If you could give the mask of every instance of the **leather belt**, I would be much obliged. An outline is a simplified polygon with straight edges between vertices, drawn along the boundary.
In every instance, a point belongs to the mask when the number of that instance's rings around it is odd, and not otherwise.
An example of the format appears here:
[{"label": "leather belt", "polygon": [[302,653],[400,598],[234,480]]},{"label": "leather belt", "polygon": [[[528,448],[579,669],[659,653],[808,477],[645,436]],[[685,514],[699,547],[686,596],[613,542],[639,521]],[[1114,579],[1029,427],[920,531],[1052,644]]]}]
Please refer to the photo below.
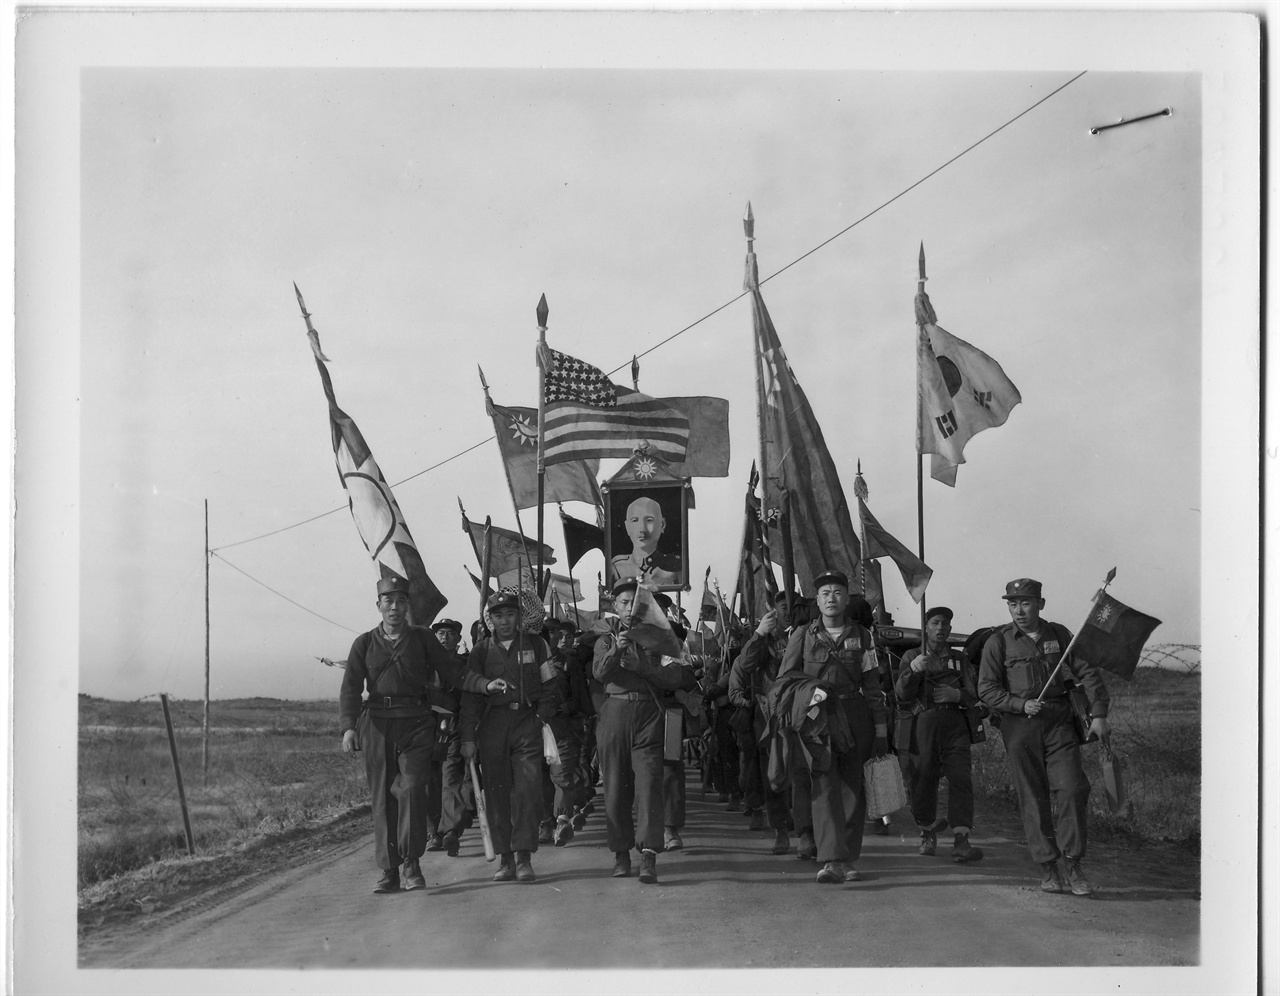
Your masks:
[{"label": "leather belt", "polygon": [[648,700],[648,696],[638,692],[627,692],[625,693],[608,693],[610,698],[633,701]]},{"label": "leather belt", "polygon": [[370,696],[364,703],[367,707],[384,709],[401,708],[409,708],[430,707],[430,696]]}]

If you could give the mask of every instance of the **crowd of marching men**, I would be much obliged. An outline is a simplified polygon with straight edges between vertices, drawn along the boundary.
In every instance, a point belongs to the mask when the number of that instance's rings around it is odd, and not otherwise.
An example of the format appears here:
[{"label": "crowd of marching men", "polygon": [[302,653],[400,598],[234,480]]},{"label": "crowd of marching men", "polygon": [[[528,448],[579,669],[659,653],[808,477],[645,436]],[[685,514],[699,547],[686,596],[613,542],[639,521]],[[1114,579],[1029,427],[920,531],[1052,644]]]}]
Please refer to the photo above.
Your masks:
[{"label": "crowd of marching men", "polygon": [[[428,629],[409,625],[407,584],[394,576],[378,582],[379,626],[357,638],[349,654],[339,703],[344,748],[363,751],[372,799],[378,893],[426,888],[419,860],[428,850],[458,856],[462,833],[476,826],[497,863],[494,881],[535,882],[532,856],[541,845],[567,846],[590,819],[603,820],[614,878],[631,877],[636,856],[640,883],[657,883],[657,855],[684,847],[686,765],[700,766],[702,788],[756,830],[772,832],[771,852],[815,862],[818,883],[856,882],[864,830],[887,834],[888,816],[867,821],[867,770],[893,754],[920,837],[919,854],[936,855],[939,834],[951,828],[950,858],[959,864],[979,861],[984,851],[969,840],[974,818],[969,746],[985,737],[984,718],[999,717],[1031,852],[1041,868],[1044,892],[1092,893],[1080,863],[1085,851],[1085,805],[1089,791],[1065,698],[1073,681],[1088,691],[1096,731],[1106,735],[1107,693],[1095,669],[1078,660],[1056,668],[1071,637],[1063,627],[1039,619],[1044,603],[1039,582],[1024,578],[1009,583],[1004,596],[1012,621],[962,653],[950,645],[952,611],[938,606],[927,613],[923,644],[899,657],[874,644],[871,610],[840,571],[828,571],[813,579],[814,599],[779,597],[751,631],[714,622],[714,607],[690,628],[667,597],[625,578],[612,589],[613,613],[584,629],[544,617],[534,594],[510,587],[490,596],[471,632],[471,650],[461,653],[462,624],[441,618]],[[937,814],[939,781],[948,780],[947,817]]]}]

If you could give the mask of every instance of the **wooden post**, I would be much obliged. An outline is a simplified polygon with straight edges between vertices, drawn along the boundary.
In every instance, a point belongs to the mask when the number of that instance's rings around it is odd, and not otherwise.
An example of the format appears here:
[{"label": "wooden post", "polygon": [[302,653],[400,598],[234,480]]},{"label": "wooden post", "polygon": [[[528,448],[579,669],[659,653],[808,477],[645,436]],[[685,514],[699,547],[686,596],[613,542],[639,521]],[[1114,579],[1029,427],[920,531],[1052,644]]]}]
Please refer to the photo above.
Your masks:
[{"label": "wooden post", "polygon": [[205,525],[205,627],[206,631],[205,650],[205,674],[202,731],[202,775],[203,785],[208,786],[210,702],[210,607],[209,570],[210,556],[208,536],[208,499],[204,499]]},{"label": "wooden post", "polygon": [[549,311],[545,296],[542,294],[536,309],[539,337],[538,360],[538,428],[537,451],[538,501],[537,514],[537,567],[533,582],[535,591],[541,583],[543,566],[545,471],[545,460],[544,456],[545,438],[544,426],[545,416],[545,384],[546,372],[545,367],[547,322]]},{"label": "wooden post", "polygon": [[[923,414],[918,370],[917,375],[917,501],[918,523],[918,555],[923,563],[925,556],[925,535],[923,501]],[[918,294],[924,293],[924,286],[927,280],[925,254],[921,241],[918,259]],[[920,645],[922,655],[926,649],[925,629],[926,621],[926,599],[923,594],[920,601]],[[918,325],[918,336],[925,335],[923,326]]]},{"label": "wooden post", "polygon": [[170,713],[167,694],[161,693],[160,696],[175,775],[189,856],[195,856],[194,841],[181,772],[175,736]]}]

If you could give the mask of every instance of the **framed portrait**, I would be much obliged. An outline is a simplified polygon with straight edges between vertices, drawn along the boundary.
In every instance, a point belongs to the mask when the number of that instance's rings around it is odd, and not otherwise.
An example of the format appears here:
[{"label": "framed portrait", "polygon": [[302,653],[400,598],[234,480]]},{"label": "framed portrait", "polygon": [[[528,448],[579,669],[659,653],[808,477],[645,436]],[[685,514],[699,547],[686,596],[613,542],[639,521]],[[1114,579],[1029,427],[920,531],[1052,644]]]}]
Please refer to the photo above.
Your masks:
[{"label": "framed portrait", "polygon": [[611,483],[602,487],[605,504],[605,557],[609,585],[625,577],[637,577],[650,587],[662,591],[689,590],[689,576],[687,536],[689,485],[687,481],[652,482],[627,481]]}]

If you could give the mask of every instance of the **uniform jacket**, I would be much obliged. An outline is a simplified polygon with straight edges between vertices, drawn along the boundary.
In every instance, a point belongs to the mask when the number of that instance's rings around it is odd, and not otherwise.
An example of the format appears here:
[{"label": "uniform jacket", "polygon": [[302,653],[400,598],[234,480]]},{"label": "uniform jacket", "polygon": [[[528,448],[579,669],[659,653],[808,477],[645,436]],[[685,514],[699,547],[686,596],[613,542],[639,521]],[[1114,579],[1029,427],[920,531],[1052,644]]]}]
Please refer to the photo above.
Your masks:
[{"label": "uniform jacket", "polygon": [[915,672],[910,665],[921,655],[918,647],[904,653],[895,688],[895,692],[901,705],[914,715],[935,707],[931,693],[932,689],[938,687],[956,688],[960,694],[958,705],[963,708],[975,707],[978,702],[975,671],[959,652],[944,647],[945,665],[942,671]]},{"label": "uniform jacket", "polygon": [[468,673],[461,659],[447,652],[431,632],[423,627],[409,626],[393,646],[379,627],[357,636],[348,655],[339,697],[340,730],[354,729],[362,706],[361,697],[366,686],[371,697],[422,698],[424,711],[432,704],[445,702],[446,696],[442,694],[441,682],[448,682],[482,697],[487,683],[477,675]]},{"label": "uniform jacket", "polygon": [[779,681],[790,672],[801,671],[808,677],[817,679],[831,697],[861,689],[874,719],[877,736],[887,736],[887,713],[878,665],[869,632],[859,624],[846,622],[838,641],[831,640],[820,617],[806,625],[793,630],[778,672]]},{"label": "uniform jacket", "polygon": [[762,636],[758,631],[752,633],[732,667],[728,685],[729,700],[733,705],[741,707],[753,706],[756,702],[756,697],[765,695],[778,673],[788,641],[785,635],[780,638],[774,635]]},{"label": "uniform jacket", "polygon": [[659,658],[633,642],[624,650],[619,648],[616,633],[603,634],[596,643],[592,669],[594,677],[604,685],[605,692],[609,694],[641,693],[671,691],[696,684],[689,669],[680,666],[678,661],[668,666],[663,666]]},{"label": "uniform jacket", "polygon": [[461,742],[475,742],[477,728],[487,709],[504,708],[513,703],[536,708],[539,718],[546,723],[555,714],[560,703],[556,688],[556,676],[549,665],[544,667],[550,655],[549,649],[541,637],[518,631],[509,648],[504,649],[496,639],[487,636],[476,643],[468,655],[467,673],[480,677],[486,683],[496,678],[503,678],[508,684],[507,692],[482,696],[467,693],[463,695],[459,728]]},{"label": "uniform jacket", "polygon": [[[1012,622],[996,629],[984,644],[978,678],[978,693],[982,701],[993,709],[1011,713],[1022,713],[1026,701],[1037,698],[1071,640],[1071,633],[1064,626],[1042,620],[1039,639],[1034,642]],[[1045,691],[1045,699],[1063,698],[1068,690],[1063,676],[1065,672],[1083,687],[1090,702],[1090,714],[1095,718],[1106,717],[1109,705],[1109,694],[1096,668],[1073,654]]]}]

